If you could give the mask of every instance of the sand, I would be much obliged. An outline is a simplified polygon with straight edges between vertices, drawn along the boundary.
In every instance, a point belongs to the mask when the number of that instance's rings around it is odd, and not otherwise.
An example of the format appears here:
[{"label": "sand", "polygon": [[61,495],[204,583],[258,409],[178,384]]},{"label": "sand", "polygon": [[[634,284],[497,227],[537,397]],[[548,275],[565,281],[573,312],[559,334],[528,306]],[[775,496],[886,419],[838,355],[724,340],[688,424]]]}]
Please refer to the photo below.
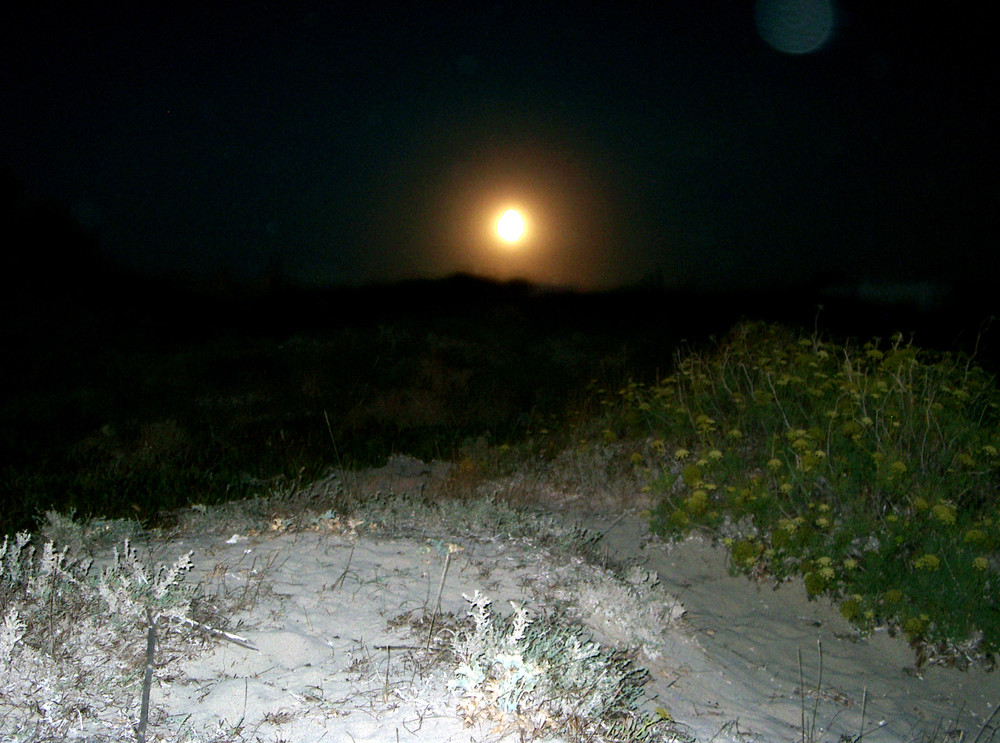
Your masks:
[{"label": "sand", "polygon": [[[479,520],[478,534],[401,511],[394,520],[322,518],[300,525],[277,517],[268,528],[226,532],[203,525],[160,538],[152,547],[165,563],[190,550],[195,567],[189,577],[207,595],[242,597],[241,609],[225,626],[253,648],[216,638],[181,656],[157,659],[147,740],[324,741],[519,741],[517,728],[462,714],[460,693],[448,686],[456,668],[443,647],[466,618],[476,590],[492,598],[494,609],[510,611],[510,602],[528,607],[540,619],[557,614],[585,626],[603,646],[631,649],[636,664],[650,671],[645,708],[669,713],[674,739],[724,742],[843,741],[892,742],[935,740],[993,740],[989,731],[975,738],[1000,699],[1000,676],[975,669],[964,672],[940,665],[915,669],[913,653],[904,641],[880,631],[861,637],[827,601],[807,601],[801,583],[759,584],[728,574],[725,552],[699,536],[671,545],[653,536],[638,511],[582,510],[579,499],[568,498],[565,507],[535,514],[540,535],[517,535]],[[373,474],[384,493],[416,492],[435,476],[432,467],[403,472],[398,467]],[[557,523],[581,524],[602,536],[589,558],[546,536]],[[314,488],[334,487],[337,475]]]}]

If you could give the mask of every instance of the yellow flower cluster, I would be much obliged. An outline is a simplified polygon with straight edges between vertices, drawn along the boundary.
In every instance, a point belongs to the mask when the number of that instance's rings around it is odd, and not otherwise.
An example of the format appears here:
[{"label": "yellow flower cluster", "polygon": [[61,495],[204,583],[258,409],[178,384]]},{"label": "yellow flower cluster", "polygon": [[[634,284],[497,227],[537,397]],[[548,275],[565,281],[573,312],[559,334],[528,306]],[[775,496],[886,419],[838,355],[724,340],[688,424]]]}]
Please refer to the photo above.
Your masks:
[{"label": "yellow flower cluster", "polygon": [[931,509],[934,518],[944,525],[954,525],[957,519],[957,510],[953,504],[942,502],[937,504]]}]

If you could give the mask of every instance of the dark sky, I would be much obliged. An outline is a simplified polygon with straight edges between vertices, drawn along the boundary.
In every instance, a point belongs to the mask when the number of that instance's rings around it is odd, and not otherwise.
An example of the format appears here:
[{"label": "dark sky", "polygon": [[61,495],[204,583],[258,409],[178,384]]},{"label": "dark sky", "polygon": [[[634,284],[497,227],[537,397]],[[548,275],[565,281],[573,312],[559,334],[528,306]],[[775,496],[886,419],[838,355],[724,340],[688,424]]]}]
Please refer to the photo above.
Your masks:
[{"label": "dark sky", "polygon": [[[997,277],[998,188],[996,31],[985,3],[841,2],[827,43],[806,53],[809,40],[822,38],[824,0],[665,1],[640,11],[626,3],[411,3],[344,10],[341,3],[54,3],[41,1],[28,10],[0,11],[0,164],[34,197],[55,197],[98,234],[104,249],[142,270],[254,279],[273,265],[300,282],[326,284],[440,275],[461,271],[596,288],[661,273],[666,284],[720,287],[782,285],[825,276],[846,279],[952,279]],[[529,231],[518,249],[503,246],[492,231],[495,220],[508,205],[523,209]]]}]

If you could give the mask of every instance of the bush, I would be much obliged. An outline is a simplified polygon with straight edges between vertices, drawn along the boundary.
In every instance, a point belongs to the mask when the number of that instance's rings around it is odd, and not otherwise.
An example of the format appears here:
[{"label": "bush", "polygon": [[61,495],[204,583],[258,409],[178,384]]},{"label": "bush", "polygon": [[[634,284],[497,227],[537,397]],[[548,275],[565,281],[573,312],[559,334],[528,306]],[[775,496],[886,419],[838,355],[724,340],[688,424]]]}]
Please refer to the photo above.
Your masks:
[{"label": "bush", "polygon": [[146,725],[142,669],[153,660],[147,656],[147,634],[151,625],[161,624],[160,642],[166,652],[175,658],[194,633],[167,630],[188,630],[198,624],[189,618],[193,593],[183,580],[192,563],[188,553],[169,566],[148,567],[127,536],[120,551],[116,547],[110,564],[96,572],[89,559],[71,557],[69,547],[58,548],[52,541],[45,541],[38,550],[26,531],[0,542],[0,689],[0,714],[7,740],[45,742],[80,736],[95,740],[130,740]]},{"label": "bush", "polygon": [[578,627],[552,619],[530,617],[527,610],[511,602],[513,611],[507,618],[492,612],[490,599],[478,592],[467,597],[472,626],[456,634],[451,648],[460,662],[448,686],[461,692],[460,710],[471,723],[490,719],[500,727],[519,730],[522,735],[571,735],[573,740],[635,742],[665,740],[659,733],[670,734],[661,725],[669,716],[647,719],[637,711],[647,672],[634,666],[624,652],[604,650]]},{"label": "bush", "polygon": [[650,489],[660,494],[651,519],[653,531],[672,539],[703,528],[730,547],[732,569],[757,576],[802,577],[810,596],[825,595],[840,603],[843,615],[865,629],[881,624],[903,632],[920,651],[920,661],[939,653],[954,661],[991,657],[1000,647],[1000,514],[996,498],[1000,475],[1000,397],[993,378],[964,356],[920,350],[897,335],[887,344],[876,339],[859,346],[797,336],[784,327],[742,323],[709,352],[678,357],[674,373],[652,386],[633,384],[620,391],[613,415],[632,437],[654,437],[643,462]]}]

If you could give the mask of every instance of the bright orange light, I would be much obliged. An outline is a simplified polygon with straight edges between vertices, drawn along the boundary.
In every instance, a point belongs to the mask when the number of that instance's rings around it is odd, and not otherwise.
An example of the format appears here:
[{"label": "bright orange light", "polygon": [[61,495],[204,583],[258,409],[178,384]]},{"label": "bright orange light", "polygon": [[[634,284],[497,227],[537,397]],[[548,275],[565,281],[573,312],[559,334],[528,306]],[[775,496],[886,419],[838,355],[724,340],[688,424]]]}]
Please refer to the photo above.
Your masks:
[{"label": "bright orange light", "polygon": [[593,160],[583,154],[601,150],[583,141],[557,139],[552,142],[537,140],[533,136],[489,137],[455,150],[441,160],[441,173],[417,191],[412,202],[401,200],[393,224],[412,224],[412,244],[421,246],[422,257],[415,248],[412,257],[428,273],[444,274],[455,270],[500,280],[522,279],[552,286],[587,288],[610,287],[632,277],[633,263],[616,261],[612,249],[616,249],[620,238],[612,229],[612,209],[618,205],[602,181],[606,166],[603,157]]},{"label": "bright orange light", "polygon": [[497,233],[501,239],[510,242],[515,242],[522,237],[524,230],[524,222],[520,213],[514,209],[508,209],[502,215],[496,225]]}]

